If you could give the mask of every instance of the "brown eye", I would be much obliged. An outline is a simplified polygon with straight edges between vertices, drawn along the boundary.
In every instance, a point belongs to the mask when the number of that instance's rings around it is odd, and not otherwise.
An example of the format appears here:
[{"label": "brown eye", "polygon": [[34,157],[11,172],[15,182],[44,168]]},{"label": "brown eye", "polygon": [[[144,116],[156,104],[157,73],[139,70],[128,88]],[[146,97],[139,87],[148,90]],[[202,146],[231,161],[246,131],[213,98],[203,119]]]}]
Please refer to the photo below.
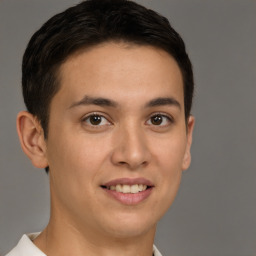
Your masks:
[{"label": "brown eye", "polygon": [[95,126],[94,127],[98,126],[99,127],[106,126],[111,124],[104,116],[97,114],[91,114],[81,120],[88,126],[93,126],[91,127]]},{"label": "brown eye", "polygon": [[151,123],[154,125],[161,125],[163,121],[163,117],[160,115],[156,115],[152,117],[151,118]]},{"label": "brown eye", "polygon": [[93,115],[89,117],[89,122],[93,125],[99,125],[102,121],[102,117],[97,115]]},{"label": "brown eye", "polygon": [[158,113],[160,114],[155,114],[150,117],[147,121],[146,124],[149,125],[154,126],[152,127],[157,127],[162,128],[170,126],[173,122],[173,120],[169,115]]}]

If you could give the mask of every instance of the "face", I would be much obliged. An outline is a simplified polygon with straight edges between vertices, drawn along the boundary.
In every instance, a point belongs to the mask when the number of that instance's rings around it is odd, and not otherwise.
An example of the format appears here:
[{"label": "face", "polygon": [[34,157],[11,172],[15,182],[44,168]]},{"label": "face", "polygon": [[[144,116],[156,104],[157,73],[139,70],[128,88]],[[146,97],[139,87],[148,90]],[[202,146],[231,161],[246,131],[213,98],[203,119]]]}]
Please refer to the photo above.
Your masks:
[{"label": "face", "polygon": [[60,68],[60,79],[61,87],[57,94],[53,97],[50,109],[49,132],[46,144],[46,158],[50,168],[50,183],[51,189],[52,211],[58,218],[66,221],[78,229],[90,230],[91,233],[106,234],[110,236],[127,237],[136,236],[154,230],[157,222],[170,206],[174,199],[180,183],[182,171],[190,165],[190,149],[193,119],[189,119],[186,127],[184,112],[183,85],[181,72],[176,62],[167,52],[151,47],[112,43],[107,43],[76,54],[69,58]]}]

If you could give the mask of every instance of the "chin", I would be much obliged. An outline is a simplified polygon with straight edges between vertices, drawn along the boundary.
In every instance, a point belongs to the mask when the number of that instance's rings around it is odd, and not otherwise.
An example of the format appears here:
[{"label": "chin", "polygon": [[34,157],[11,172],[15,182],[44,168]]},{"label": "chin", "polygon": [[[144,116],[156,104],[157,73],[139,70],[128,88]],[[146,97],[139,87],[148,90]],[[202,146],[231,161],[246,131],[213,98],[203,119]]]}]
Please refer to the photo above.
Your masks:
[{"label": "chin", "polygon": [[[107,230],[108,233],[111,233],[112,236],[121,239],[129,238],[138,237],[145,234],[146,233],[151,232],[155,232],[156,226],[156,220],[145,218],[145,216],[131,216],[125,215],[127,216],[120,216],[117,218],[113,217],[113,218],[109,224]],[[114,218],[114,223],[113,221]]]},{"label": "chin", "polygon": [[138,228],[138,226],[136,227],[132,227],[126,228],[128,227],[123,227],[118,229],[112,230],[111,236],[116,238],[117,239],[130,239],[134,238],[139,237],[146,234],[147,233],[151,233],[149,232],[155,233],[156,225],[155,225],[151,227],[144,227]]}]

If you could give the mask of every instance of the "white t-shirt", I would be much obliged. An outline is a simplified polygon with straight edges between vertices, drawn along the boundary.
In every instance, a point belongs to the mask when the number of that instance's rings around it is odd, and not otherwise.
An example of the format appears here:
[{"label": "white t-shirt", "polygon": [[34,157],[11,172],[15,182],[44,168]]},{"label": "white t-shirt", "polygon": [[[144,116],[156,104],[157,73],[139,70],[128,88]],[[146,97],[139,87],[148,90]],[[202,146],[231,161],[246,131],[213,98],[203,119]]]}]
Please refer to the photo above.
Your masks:
[{"label": "white t-shirt", "polygon": [[[29,235],[24,234],[18,243],[6,256],[47,256],[31,241],[33,240],[41,233],[39,232],[40,233],[35,233],[27,234]],[[154,244],[153,249],[154,256],[162,256],[160,252],[158,250]]]}]

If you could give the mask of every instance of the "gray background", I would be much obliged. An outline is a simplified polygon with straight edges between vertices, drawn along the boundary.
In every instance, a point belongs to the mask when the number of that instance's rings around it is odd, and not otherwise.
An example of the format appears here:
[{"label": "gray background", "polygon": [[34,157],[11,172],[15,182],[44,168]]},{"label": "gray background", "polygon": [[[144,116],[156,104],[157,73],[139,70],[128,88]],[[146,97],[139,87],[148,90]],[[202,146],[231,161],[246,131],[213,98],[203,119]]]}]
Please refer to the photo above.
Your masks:
[{"label": "gray background", "polygon": [[[243,256],[256,255],[256,167],[255,163],[256,153],[255,133],[256,123],[256,85],[256,53],[256,2],[251,0],[176,0],[172,1],[142,0],[140,2],[168,17],[171,23],[184,38],[194,66],[196,91],[193,113],[196,117],[196,126],[192,151],[193,157],[191,168],[184,173],[180,190],[174,204],[159,225],[156,243],[164,255],[191,256]],[[33,168],[21,151],[16,133],[15,120],[18,111],[24,109],[20,88],[22,55],[30,37],[44,22],[54,14],[79,1],[71,0],[0,0],[0,254],[3,254],[13,247],[23,233],[41,230],[46,225],[49,214],[49,203],[48,180],[44,171]]]}]

